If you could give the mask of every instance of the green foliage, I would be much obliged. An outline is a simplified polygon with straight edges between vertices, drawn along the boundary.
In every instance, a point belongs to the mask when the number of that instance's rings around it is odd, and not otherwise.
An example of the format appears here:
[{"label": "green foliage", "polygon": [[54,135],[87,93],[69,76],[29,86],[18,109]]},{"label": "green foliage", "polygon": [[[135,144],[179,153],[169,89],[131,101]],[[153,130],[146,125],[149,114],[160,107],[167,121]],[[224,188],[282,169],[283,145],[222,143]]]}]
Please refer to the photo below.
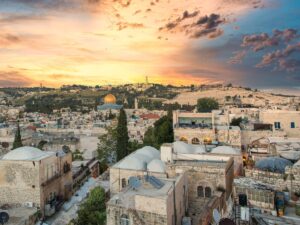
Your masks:
[{"label": "green foliage", "polygon": [[6,122],[6,118],[4,116],[0,116],[0,123],[2,123]]},{"label": "green foliage", "polygon": [[83,155],[82,157],[83,152],[82,154],[77,148],[75,151],[75,152],[72,153],[72,157],[73,161],[79,160],[83,160]]},{"label": "green foliage", "polygon": [[233,118],[231,121],[230,125],[233,126],[240,126],[240,123],[244,120],[240,117],[236,118]]},{"label": "green foliage", "polygon": [[139,148],[143,147],[143,145],[139,143],[137,142],[139,141],[133,140],[135,141],[130,141],[128,146],[128,150],[129,154],[137,150],[137,149],[141,149]]},{"label": "green foliage", "polygon": [[197,108],[198,112],[207,113],[205,112],[210,112],[215,109],[218,109],[219,107],[219,105],[217,101],[213,98],[200,98],[199,100],[198,98],[197,104]]},{"label": "green foliage", "polygon": [[109,127],[108,129],[107,127],[107,132],[99,137],[99,141],[97,150],[98,154],[98,158],[100,163],[100,167],[101,171],[104,171],[108,166],[110,164],[114,162],[116,157],[117,140],[117,136],[116,129]]},{"label": "green foliage", "polygon": [[79,210],[78,213],[78,217],[74,222],[75,225],[105,225],[106,223],[106,214],[105,197],[105,193],[104,189],[100,187],[97,187],[91,191],[89,196],[85,202],[81,205]]},{"label": "green foliage", "polygon": [[16,133],[15,134],[15,138],[13,144],[13,149],[12,147],[13,151],[15,149],[23,146],[22,141],[21,132],[19,124],[18,124]]},{"label": "green foliage", "polygon": [[120,113],[118,119],[118,124],[116,130],[117,141],[116,145],[116,149],[117,161],[119,161],[128,155],[128,146],[129,140],[127,124],[127,117],[124,109],[122,108],[120,111]]},{"label": "green foliage", "polygon": [[150,127],[146,132],[144,138],[144,145],[147,145],[155,147],[155,148],[159,149],[162,144],[165,143],[169,143],[174,141],[174,135],[172,118],[172,114],[168,112],[168,115],[161,118],[154,123],[154,128]]}]

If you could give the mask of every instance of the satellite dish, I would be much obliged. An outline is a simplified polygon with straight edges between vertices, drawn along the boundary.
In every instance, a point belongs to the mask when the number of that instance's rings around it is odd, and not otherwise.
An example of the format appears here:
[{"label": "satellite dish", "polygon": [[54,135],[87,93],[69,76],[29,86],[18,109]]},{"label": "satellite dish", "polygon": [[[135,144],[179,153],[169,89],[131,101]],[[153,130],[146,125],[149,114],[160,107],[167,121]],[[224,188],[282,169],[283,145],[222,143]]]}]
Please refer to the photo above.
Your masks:
[{"label": "satellite dish", "polygon": [[214,209],[213,212],[213,218],[216,224],[217,223],[218,224],[220,222],[221,218],[221,216],[218,210],[216,209]]},{"label": "satellite dish", "polygon": [[7,223],[9,219],[9,214],[5,212],[0,212],[0,223],[3,224]]}]

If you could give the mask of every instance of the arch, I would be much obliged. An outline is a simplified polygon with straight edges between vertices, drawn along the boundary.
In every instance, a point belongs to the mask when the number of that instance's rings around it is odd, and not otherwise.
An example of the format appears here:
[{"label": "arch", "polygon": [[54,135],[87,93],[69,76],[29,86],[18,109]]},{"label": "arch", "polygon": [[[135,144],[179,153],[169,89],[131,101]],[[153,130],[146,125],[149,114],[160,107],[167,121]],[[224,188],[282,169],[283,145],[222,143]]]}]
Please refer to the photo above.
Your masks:
[{"label": "arch", "polygon": [[204,138],[203,142],[205,145],[209,145],[212,144],[212,139],[209,137],[205,137],[207,138]]},{"label": "arch", "polygon": [[203,186],[198,186],[197,189],[197,196],[200,197],[204,197],[204,190]]},{"label": "arch", "polygon": [[194,137],[192,140],[192,144],[195,144],[196,145],[200,144],[200,140],[198,138]]},{"label": "arch", "polygon": [[122,188],[126,187],[127,183],[126,185],[126,179],[124,178],[122,178],[121,182]]},{"label": "arch", "polygon": [[212,191],[210,187],[205,187],[205,196],[206,198],[210,198],[212,195]]},{"label": "arch", "polygon": [[123,214],[120,219],[120,225],[130,225],[130,221],[128,215]]},{"label": "arch", "polygon": [[188,139],[184,137],[182,137],[181,136],[180,141],[187,143],[188,143]]}]

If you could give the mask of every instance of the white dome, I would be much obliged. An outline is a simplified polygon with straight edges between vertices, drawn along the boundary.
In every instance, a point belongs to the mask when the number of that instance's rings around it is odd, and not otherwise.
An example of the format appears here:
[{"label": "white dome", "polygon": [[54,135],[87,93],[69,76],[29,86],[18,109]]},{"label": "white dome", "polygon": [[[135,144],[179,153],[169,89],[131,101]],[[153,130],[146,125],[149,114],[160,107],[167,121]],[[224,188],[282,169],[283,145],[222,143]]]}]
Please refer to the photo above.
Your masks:
[{"label": "white dome", "polygon": [[181,154],[193,154],[194,152],[194,147],[191,145],[185,143],[183,142],[177,141],[173,143],[174,151]]},{"label": "white dome", "polygon": [[151,161],[151,159],[145,156],[140,154],[141,155],[136,154],[132,154],[123,159],[117,166],[118,168],[125,169],[141,170],[145,170],[147,166],[147,163]]},{"label": "white dome", "polygon": [[220,154],[239,154],[239,151],[228,146],[219,146],[217,147],[213,149],[212,149],[211,153]]},{"label": "white dome", "polygon": [[200,154],[205,153],[206,153],[205,147],[203,146],[194,146],[194,153]]},{"label": "white dome", "polygon": [[146,156],[152,159],[157,158],[155,159],[160,159],[160,152],[156,149],[152,147],[148,146],[146,146],[136,151],[134,154],[137,155],[137,154]]},{"label": "white dome", "polygon": [[147,166],[147,170],[151,172],[165,173],[165,163],[159,159],[155,159],[151,161]]},{"label": "white dome", "polygon": [[2,159],[5,160],[21,160],[19,161],[26,160],[33,160],[42,158],[47,156],[50,155],[36,148],[32,147],[21,147],[11,151],[5,155],[4,156]]}]

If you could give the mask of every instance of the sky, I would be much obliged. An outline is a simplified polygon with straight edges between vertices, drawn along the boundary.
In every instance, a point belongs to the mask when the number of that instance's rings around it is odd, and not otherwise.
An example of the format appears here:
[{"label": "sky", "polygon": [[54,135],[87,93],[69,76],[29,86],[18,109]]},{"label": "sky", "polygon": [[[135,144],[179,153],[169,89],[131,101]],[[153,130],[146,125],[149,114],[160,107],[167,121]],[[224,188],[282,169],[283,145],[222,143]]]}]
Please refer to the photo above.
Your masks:
[{"label": "sky", "polygon": [[150,82],[177,85],[224,83],[261,88],[271,88],[300,89],[300,0],[294,0],[99,0],[0,0],[0,87],[33,86],[40,85],[58,87],[64,84],[100,85],[144,82],[147,75]]}]

